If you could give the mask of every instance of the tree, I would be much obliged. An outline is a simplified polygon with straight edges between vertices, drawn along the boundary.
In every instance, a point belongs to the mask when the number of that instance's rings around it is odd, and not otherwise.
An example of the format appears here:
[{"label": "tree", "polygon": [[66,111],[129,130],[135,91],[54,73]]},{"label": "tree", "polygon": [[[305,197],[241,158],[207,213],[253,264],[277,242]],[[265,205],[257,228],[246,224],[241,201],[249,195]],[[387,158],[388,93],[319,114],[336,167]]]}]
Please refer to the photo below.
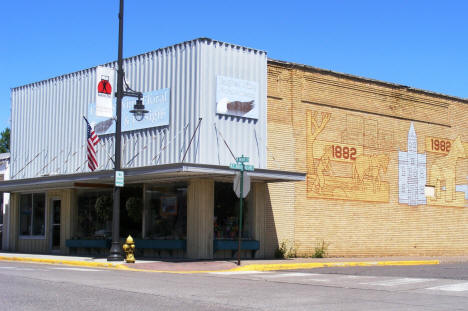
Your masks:
[{"label": "tree", "polygon": [[10,152],[10,128],[7,127],[7,128],[0,133],[0,153],[6,153]]},{"label": "tree", "polygon": [[315,170],[314,162],[313,145],[318,135],[322,132],[329,121],[331,117],[331,113],[321,112],[321,121],[319,124],[319,116],[317,111],[307,111],[306,117],[307,125],[307,160],[309,168],[308,171],[313,173]]}]

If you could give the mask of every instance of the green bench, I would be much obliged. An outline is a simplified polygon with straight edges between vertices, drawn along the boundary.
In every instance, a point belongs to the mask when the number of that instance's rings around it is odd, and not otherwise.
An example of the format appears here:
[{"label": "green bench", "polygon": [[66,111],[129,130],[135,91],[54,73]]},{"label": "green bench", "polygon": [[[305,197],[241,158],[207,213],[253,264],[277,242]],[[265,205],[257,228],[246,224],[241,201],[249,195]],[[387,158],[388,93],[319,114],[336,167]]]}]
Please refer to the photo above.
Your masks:
[{"label": "green bench", "polygon": [[[231,257],[235,257],[234,256],[238,249],[238,240],[230,240],[216,239],[213,243],[213,248],[214,252],[218,251],[219,250],[230,250],[231,252]],[[241,250],[248,250],[252,251],[252,258],[256,257],[255,256],[255,252],[260,249],[260,245],[259,241],[255,240],[241,240]]]},{"label": "green bench", "polygon": [[102,251],[102,249],[106,249],[109,250],[111,245],[111,240],[109,239],[68,239],[70,240],[66,240],[66,247],[70,248],[70,252],[76,253],[79,248],[91,250],[95,250],[98,252]]},{"label": "green bench", "polygon": [[179,250],[186,251],[186,240],[176,240],[142,239],[135,239],[135,247],[137,251],[139,250],[150,249],[155,250],[159,252],[162,251],[168,251],[171,257],[174,250]]}]

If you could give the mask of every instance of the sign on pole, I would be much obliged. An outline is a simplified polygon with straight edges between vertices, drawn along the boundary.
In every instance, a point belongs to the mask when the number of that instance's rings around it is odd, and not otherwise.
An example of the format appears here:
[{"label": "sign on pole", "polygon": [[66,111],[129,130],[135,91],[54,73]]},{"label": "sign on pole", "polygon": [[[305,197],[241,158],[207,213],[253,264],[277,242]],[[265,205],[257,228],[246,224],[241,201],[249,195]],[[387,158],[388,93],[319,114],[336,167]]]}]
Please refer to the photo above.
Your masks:
[{"label": "sign on pole", "polygon": [[242,164],[236,163],[231,163],[230,166],[231,169],[240,170],[242,170]]},{"label": "sign on pole", "polygon": [[249,157],[241,156],[243,157],[238,157],[236,158],[236,162],[240,163],[249,162]]},{"label": "sign on pole", "polygon": [[124,172],[122,171],[116,171],[115,174],[115,186],[118,187],[124,187]]},{"label": "sign on pole", "polygon": [[249,157],[245,157],[242,155],[241,157],[237,157],[236,160],[237,163],[231,163],[229,167],[232,169],[240,171],[236,176],[233,183],[233,189],[239,199],[240,199],[239,210],[238,249],[238,265],[240,265],[241,247],[242,226],[243,200],[247,195],[250,190],[250,176],[244,173],[246,171],[254,171],[254,165],[246,165],[245,163],[249,161]]},{"label": "sign on pole", "polygon": [[114,96],[114,83],[115,69],[106,67],[98,66],[96,70],[96,88],[95,86],[96,94],[96,116],[111,118],[113,117],[113,105],[112,101]]},{"label": "sign on pole", "polygon": [[254,171],[254,166],[252,165],[244,165],[244,170],[247,171]]},{"label": "sign on pole", "polygon": [[[248,174],[244,173],[243,179],[242,198],[246,198],[250,190],[250,178]],[[241,193],[240,189],[241,179],[241,172],[240,172],[235,176],[233,184],[233,189],[237,197],[240,198]]]}]

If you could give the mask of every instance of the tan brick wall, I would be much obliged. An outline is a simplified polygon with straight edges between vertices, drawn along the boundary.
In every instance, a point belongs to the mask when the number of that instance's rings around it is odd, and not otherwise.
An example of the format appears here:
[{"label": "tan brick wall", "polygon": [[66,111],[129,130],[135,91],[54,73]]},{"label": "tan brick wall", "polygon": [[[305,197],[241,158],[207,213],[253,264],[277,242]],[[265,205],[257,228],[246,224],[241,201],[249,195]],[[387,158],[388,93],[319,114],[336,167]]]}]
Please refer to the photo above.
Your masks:
[{"label": "tan brick wall", "polygon": [[[266,255],[272,255],[280,242],[285,240],[294,241],[300,255],[311,255],[318,241],[323,240],[328,244],[329,256],[437,255],[442,254],[456,255],[468,253],[468,202],[460,190],[450,195],[450,180],[454,179],[457,186],[468,185],[468,103],[452,98],[415,90],[400,86],[316,70],[288,66],[270,61],[268,68],[268,168],[307,172],[307,182],[272,184],[268,186],[270,202],[265,212]],[[426,174],[426,185],[431,183],[430,177],[435,175],[445,188],[440,191],[440,198],[415,205],[400,202],[399,171],[407,173]],[[399,151],[407,153],[402,155],[409,163],[412,157],[408,155],[408,137],[412,123],[417,137],[417,153],[426,158],[426,165],[404,167],[404,162],[399,160]],[[451,152],[441,151],[448,141],[451,145]],[[457,136],[463,144],[457,143]]]}]

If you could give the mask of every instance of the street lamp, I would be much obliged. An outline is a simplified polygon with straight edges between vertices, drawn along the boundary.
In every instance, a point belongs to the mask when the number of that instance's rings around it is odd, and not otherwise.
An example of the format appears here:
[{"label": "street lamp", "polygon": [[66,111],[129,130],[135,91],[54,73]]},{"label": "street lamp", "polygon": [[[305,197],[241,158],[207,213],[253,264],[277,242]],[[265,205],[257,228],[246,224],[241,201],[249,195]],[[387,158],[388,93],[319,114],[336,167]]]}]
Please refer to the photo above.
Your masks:
[{"label": "street lamp", "polygon": [[136,120],[139,121],[143,120],[144,114],[148,112],[145,108],[142,101],[143,94],[132,90],[127,86],[125,92],[123,88],[124,81],[123,60],[122,62],[123,41],[123,0],[120,0],[119,19],[118,57],[117,83],[116,102],[116,120],[115,143],[114,183],[113,200],[112,234],[112,244],[110,249],[110,253],[107,259],[109,261],[122,261],[123,259],[120,246],[119,225],[120,219],[120,187],[115,186],[115,180],[117,173],[121,168],[121,120],[122,100],[124,96],[136,97],[137,99],[134,109],[129,112],[134,114]]},{"label": "street lamp", "polygon": [[130,113],[134,114],[136,121],[142,121],[145,113],[148,113],[148,110],[145,110],[145,106],[144,106],[142,101],[141,96],[139,96],[135,103],[134,108],[133,110],[130,110]]}]

